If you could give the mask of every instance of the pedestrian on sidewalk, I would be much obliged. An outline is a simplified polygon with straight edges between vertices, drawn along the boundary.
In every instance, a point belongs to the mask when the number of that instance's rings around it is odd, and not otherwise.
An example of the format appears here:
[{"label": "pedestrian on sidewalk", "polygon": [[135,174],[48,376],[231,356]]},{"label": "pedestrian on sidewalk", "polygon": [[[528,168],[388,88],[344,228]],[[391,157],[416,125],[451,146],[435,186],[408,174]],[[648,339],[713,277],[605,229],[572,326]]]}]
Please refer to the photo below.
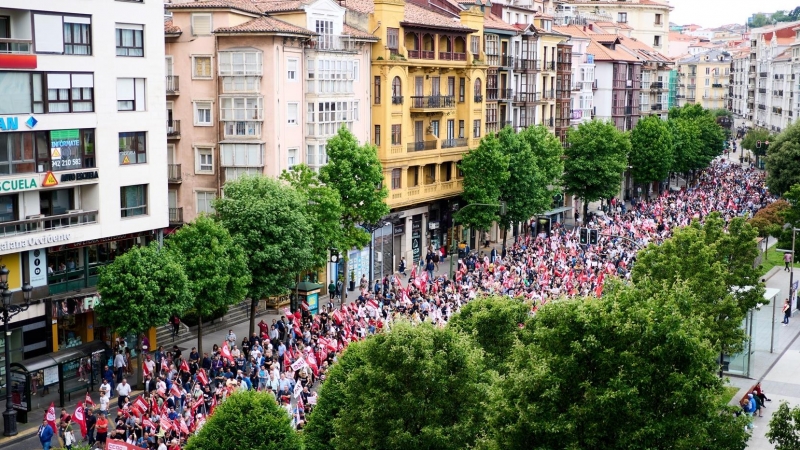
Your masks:
[{"label": "pedestrian on sidewalk", "polygon": [[172,336],[174,342],[175,337],[177,337],[179,333],[180,319],[177,315],[173,315],[170,321],[172,325]]},{"label": "pedestrian on sidewalk", "polygon": [[790,299],[786,299],[784,304],[783,307],[784,318],[782,322],[784,326],[788,325],[790,316],[791,314],[791,306],[789,300]]},{"label": "pedestrian on sidewalk", "polygon": [[132,390],[131,386],[127,383],[127,379],[123,378],[120,384],[118,384],[116,388],[118,396],[118,406],[121,410],[126,399],[130,394]]},{"label": "pedestrian on sidewalk", "polygon": [[790,266],[791,261],[792,263],[792,254],[789,252],[785,252],[784,255],[783,259],[785,264],[785,267],[784,271],[791,271]]}]

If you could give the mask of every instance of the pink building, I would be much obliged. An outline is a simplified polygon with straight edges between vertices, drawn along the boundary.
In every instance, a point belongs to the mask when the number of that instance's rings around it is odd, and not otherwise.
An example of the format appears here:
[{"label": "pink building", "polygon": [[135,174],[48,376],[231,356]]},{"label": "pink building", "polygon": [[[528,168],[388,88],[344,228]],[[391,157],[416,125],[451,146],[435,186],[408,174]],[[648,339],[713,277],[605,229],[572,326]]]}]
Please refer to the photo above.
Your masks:
[{"label": "pink building", "polygon": [[325,143],[342,126],[348,127],[362,143],[367,140],[370,126],[368,77],[370,72],[370,47],[377,39],[368,33],[345,23],[345,9],[333,0],[285,1],[216,0],[174,1],[166,5],[167,15],[165,19],[168,131],[170,223],[174,226],[193,220],[198,214],[211,211],[211,201],[219,195],[225,182],[244,174],[263,174],[274,177],[295,164],[304,163],[317,169],[326,163]]}]

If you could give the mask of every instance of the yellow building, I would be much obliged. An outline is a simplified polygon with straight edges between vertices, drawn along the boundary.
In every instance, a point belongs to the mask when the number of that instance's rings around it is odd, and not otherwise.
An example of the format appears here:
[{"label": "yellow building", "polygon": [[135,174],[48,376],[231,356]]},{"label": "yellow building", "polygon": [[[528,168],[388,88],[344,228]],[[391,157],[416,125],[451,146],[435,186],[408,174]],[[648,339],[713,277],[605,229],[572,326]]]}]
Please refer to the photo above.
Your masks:
[{"label": "yellow building", "polygon": [[677,62],[679,80],[678,91],[678,106],[694,103],[699,103],[705,108],[711,109],[720,108],[726,108],[727,93],[730,82],[730,75],[731,57],[729,53],[716,50],[711,50],[681,60]]},{"label": "yellow building", "polygon": [[454,3],[438,2],[435,8],[426,2],[408,2],[400,0],[361,0],[347,3],[349,23],[371,31],[379,40],[372,48],[372,142],[377,146],[385,175],[385,183],[389,190],[387,202],[392,211],[393,233],[392,245],[395,265],[402,256],[410,263],[424,257],[429,247],[438,248],[449,242],[453,212],[459,208],[458,199],[463,187],[463,177],[456,166],[464,154],[478,146],[485,129],[485,94],[488,64],[483,48],[484,13],[479,6],[463,8]]}]

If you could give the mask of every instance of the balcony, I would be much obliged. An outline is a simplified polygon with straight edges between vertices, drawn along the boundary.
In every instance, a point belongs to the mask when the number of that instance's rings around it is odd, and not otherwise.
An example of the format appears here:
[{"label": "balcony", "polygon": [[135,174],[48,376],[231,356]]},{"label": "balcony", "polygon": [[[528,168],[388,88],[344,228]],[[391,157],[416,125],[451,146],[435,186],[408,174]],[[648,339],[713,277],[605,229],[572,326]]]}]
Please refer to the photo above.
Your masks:
[{"label": "balcony", "polygon": [[169,224],[173,226],[175,225],[179,225],[183,223],[183,207],[169,207]]},{"label": "balcony", "polygon": [[465,138],[456,138],[454,139],[443,139],[441,147],[442,149],[451,148],[464,147],[468,146],[468,140]]},{"label": "balcony", "polygon": [[26,40],[18,39],[8,39],[4,38],[0,40],[0,54],[33,54],[32,43],[30,39]]},{"label": "balcony", "polygon": [[555,62],[553,61],[545,61],[543,66],[545,71],[555,71]]},{"label": "balcony", "polygon": [[496,101],[498,98],[498,89],[496,88],[487,88],[486,91],[487,97],[487,101]]},{"label": "balcony", "polygon": [[510,69],[514,67],[515,60],[514,57],[510,56],[503,56],[502,59],[502,67]]},{"label": "balcony", "polygon": [[658,103],[652,105],[651,110],[656,111],[660,111],[664,110],[663,105],[664,104]]},{"label": "balcony", "polygon": [[491,66],[492,67],[499,67],[500,65],[501,60],[499,55],[491,55],[487,54],[486,56],[487,60],[487,65]]},{"label": "balcony", "polygon": [[182,175],[181,164],[168,164],[168,183],[182,183]]},{"label": "balcony", "polygon": [[650,84],[650,89],[653,90],[662,90],[664,89],[664,85],[663,82],[654,82]]},{"label": "balcony", "polygon": [[499,92],[499,99],[502,100],[512,100],[513,96],[513,89],[508,88],[510,89],[500,89]]},{"label": "balcony", "polygon": [[474,95],[474,102],[477,103],[482,103],[483,101],[483,95]]},{"label": "balcony", "polygon": [[544,124],[548,127],[553,128],[554,126],[554,118],[550,117],[552,118],[546,119],[544,120]]},{"label": "balcony", "polygon": [[168,139],[179,139],[181,135],[180,126],[180,120],[167,120],[167,135]]},{"label": "balcony", "polygon": [[687,85],[688,89],[696,89],[696,84],[689,84]]},{"label": "balcony", "polygon": [[448,52],[439,52],[439,60],[458,61],[466,61],[466,53]]},{"label": "balcony", "polygon": [[455,108],[455,96],[446,96],[438,95],[436,96],[411,96],[412,103],[411,108],[413,110],[438,110]]},{"label": "balcony", "polygon": [[90,211],[72,211],[65,214],[46,216],[42,215],[23,220],[4,222],[0,225],[0,237],[8,237],[64,228],[69,228],[97,223],[97,209]]},{"label": "balcony", "polygon": [[391,101],[392,104],[395,105],[399,105],[403,104],[404,97],[402,96],[392,96]]},{"label": "balcony", "polygon": [[412,59],[418,59],[435,60],[435,51],[429,50],[408,50],[408,57]]},{"label": "balcony", "polygon": [[519,92],[515,94],[514,99],[515,102],[526,103],[534,103],[540,101],[540,93],[534,92]]},{"label": "balcony", "polygon": [[410,152],[433,150],[437,149],[437,140],[427,141],[415,142],[407,144],[407,151]]},{"label": "balcony", "polygon": [[550,100],[555,99],[555,90],[551,89],[550,90],[546,90],[542,91],[541,96],[542,100]]},{"label": "balcony", "polygon": [[499,127],[498,123],[494,122],[492,123],[486,123],[486,134],[493,133],[495,133],[499,131]]},{"label": "balcony", "polygon": [[311,49],[326,51],[355,52],[356,50],[355,42],[351,36],[326,34],[321,34],[307,42],[306,46]]},{"label": "balcony", "polygon": [[762,78],[767,78],[768,76],[768,72],[759,72],[759,77]]},{"label": "balcony", "polygon": [[723,84],[719,83],[713,83],[712,86],[712,88],[723,88]]},{"label": "balcony", "polygon": [[759,88],[758,91],[759,93],[764,94],[768,91],[767,90],[766,88]]},{"label": "balcony", "polygon": [[179,95],[179,76],[165,76],[166,86],[166,95]]},{"label": "balcony", "polygon": [[557,71],[560,72],[571,72],[571,63],[565,62],[558,62],[557,65]]},{"label": "balcony", "polygon": [[421,184],[403,189],[398,189],[390,190],[387,203],[392,209],[404,205],[416,204],[421,202],[455,196],[461,193],[463,189],[463,179],[453,179],[446,181],[433,182],[426,184]]}]

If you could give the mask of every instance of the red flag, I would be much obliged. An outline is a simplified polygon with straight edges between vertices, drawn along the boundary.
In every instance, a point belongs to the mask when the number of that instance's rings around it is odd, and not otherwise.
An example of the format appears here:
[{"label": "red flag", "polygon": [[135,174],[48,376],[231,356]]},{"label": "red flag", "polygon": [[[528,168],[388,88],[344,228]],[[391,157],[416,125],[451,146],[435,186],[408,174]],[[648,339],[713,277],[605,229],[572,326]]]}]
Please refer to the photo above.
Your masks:
[{"label": "red flag", "polygon": [[149,427],[151,430],[155,428],[155,425],[149,418],[145,417],[142,421],[142,425],[145,427]]},{"label": "red flag", "polygon": [[188,435],[189,433],[188,427],[187,426],[183,418],[181,418],[179,424],[179,428],[181,432]]},{"label": "red flag", "polygon": [[413,267],[412,268],[412,272],[411,270],[410,277],[411,279],[415,279],[416,277],[416,266],[415,266]]},{"label": "red flag", "polygon": [[161,371],[167,372],[169,371],[169,367],[165,358],[162,357],[161,364]]},{"label": "red flag", "polygon": [[73,420],[79,424],[81,430],[81,434],[86,437],[86,425],[84,411],[84,404],[81,402],[79,402],[76,407],[75,411],[73,415]]},{"label": "red flag", "polygon": [[151,411],[156,414],[160,414],[160,409],[158,403],[155,396],[151,398]]},{"label": "red flag", "polygon": [[367,301],[366,306],[377,310],[378,308],[378,303],[373,299],[371,299]]},{"label": "red flag", "polygon": [[287,351],[286,351],[283,356],[283,362],[284,368],[288,367],[292,364],[291,363],[289,356],[289,352]]},{"label": "red flag", "polygon": [[56,420],[56,416],[55,411],[54,402],[51,402],[51,404],[47,410],[46,413],[46,419],[48,423],[51,427],[55,433],[59,432],[58,431],[55,420]]},{"label": "red flag", "polygon": [[181,389],[178,387],[177,383],[174,383],[171,388],[169,393],[176,397],[181,397],[182,393]]},{"label": "red flag", "polygon": [[227,359],[233,363],[234,359],[231,354],[230,350],[228,346],[227,342],[228,341],[224,342],[221,350],[221,354],[223,358]]},{"label": "red flag", "polygon": [[172,425],[169,420],[167,416],[168,415],[161,415],[160,422],[160,426],[161,430],[166,431],[164,432],[169,431],[172,427]]},{"label": "red flag", "polygon": [[204,386],[208,384],[209,380],[206,374],[204,368],[203,370],[202,368],[198,370],[197,375],[197,380]]},{"label": "red flag", "polygon": [[215,408],[217,405],[217,400],[216,395],[212,395],[212,399],[210,408],[209,413],[209,415],[213,414],[213,412]]},{"label": "red flag", "polygon": [[181,362],[180,366],[180,370],[186,372],[190,372],[190,369],[186,360],[184,358]]},{"label": "red flag", "polygon": [[146,377],[150,375],[150,370],[148,366],[147,361],[145,361],[142,366],[143,373],[144,377]]},{"label": "red flag", "polygon": [[200,396],[191,407],[192,414],[194,414],[197,408],[199,408],[204,402],[203,403],[203,398],[204,397]]},{"label": "red flag", "polygon": [[598,276],[597,285],[595,289],[595,294],[597,298],[601,297],[603,288],[604,279],[605,273],[601,272],[599,278]]},{"label": "red flag", "polygon": [[84,402],[86,405],[90,405],[94,408],[95,404],[91,398],[89,392],[87,392],[85,398]]},{"label": "red flag", "polygon": [[148,407],[147,403],[142,396],[138,396],[133,404],[133,412],[138,416],[142,415],[147,412]]},{"label": "red flag", "polygon": [[285,307],[283,311],[284,315],[287,319],[287,320],[291,320],[290,321],[294,319],[294,316],[291,311],[288,307]]},{"label": "red flag", "polygon": [[300,321],[302,317],[302,313],[298,310],[294,312],[294,316],[296,320],[295,323],[299,322]]},{"label": "red flag", "polygon": [[301,308],[305,311],[309,311],[310,310],[310,306],[306,300],[303,300],[301,304]]}]

